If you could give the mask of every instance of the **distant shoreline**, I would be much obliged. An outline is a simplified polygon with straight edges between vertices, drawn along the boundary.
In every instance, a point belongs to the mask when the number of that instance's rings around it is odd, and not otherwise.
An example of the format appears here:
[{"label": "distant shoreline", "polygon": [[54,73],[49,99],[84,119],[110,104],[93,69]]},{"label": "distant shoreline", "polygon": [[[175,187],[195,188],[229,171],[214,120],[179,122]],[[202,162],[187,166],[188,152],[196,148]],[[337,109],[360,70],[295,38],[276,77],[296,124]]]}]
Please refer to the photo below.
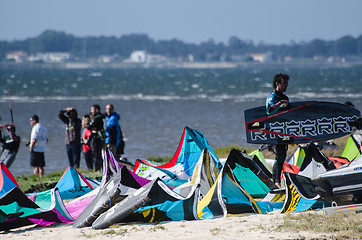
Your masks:
[{"label": "distant shoreline", "polygon": [[23,69],[29,69],[33,68],[36,69],[40,68],[49,69],[125,69],[149,68],[172,69],[220,69],[243,68],[269,68],[282,67],[305,68],[345,68],[362,66],[362,62],[339,62],[333,63],[321,62],[310,60],[304,60],[306,61],[288,62],[271,62],[267,63],[249,62],[176,62],[154,63],[110,63],[76,62],[52,63],[0,63],[0,69],[14,68]]}]

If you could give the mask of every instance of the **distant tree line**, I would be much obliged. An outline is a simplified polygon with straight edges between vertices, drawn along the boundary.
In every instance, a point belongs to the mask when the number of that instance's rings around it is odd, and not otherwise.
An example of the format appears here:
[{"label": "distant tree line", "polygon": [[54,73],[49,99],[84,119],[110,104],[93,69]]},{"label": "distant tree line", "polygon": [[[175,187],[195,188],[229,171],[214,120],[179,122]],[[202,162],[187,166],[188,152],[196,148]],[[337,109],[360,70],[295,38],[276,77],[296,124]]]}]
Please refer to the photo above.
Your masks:
[{"label": "distant tree line", "polygon": [[217,43],[212,39],[198,44],[186,43],[176,39],[155,41],[145,34],[132,34],[119,37],[79,37],[63,32],[49,30],[43,32],[37,37],[24,40],[10,41],[0,41],[0,58],[3,59],[7,52],[16,51],[24,51],[29,55],[44,52],[69,52],[82,59],[93,58],[103,55],[117,55],[121,58],[128,58],[133,50],[145,50],[151,54],[158,54],[166,56],[170,58],[183,59],[192,54],[195,61],[226,61],[231,60],[234,56],[243,55],[247,53],[259,53],[272,52],[274,58],[281,59],[287,56],[295,58],[311,58],[316,56],[325,57],[362,57],[362,34],[357,38],[350,36],[345,36],[333,41],[328,41],[317,39],[307,42],[284,44],[280,45],[268,44],[264,43],[254,44],[253,41],[245,41],[234,36],[230,37],[227,44],[221,43]]}]

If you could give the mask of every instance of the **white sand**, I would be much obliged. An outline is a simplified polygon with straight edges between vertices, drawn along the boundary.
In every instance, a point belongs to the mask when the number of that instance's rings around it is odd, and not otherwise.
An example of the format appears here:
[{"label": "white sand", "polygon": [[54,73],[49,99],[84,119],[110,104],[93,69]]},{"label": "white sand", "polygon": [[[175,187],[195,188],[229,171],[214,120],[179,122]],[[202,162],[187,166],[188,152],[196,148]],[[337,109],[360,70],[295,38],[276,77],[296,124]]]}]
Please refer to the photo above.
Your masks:
[{"label": "white sand", "polygon": [[209,220],[187,221],[177,221],[158,224],[144,224],[122,225],[116,225],[103,230],[94,230],[88,227],[79,229],[75,228],[70,225],[61,224],[56,226],[42,227],[23,227],[23,228],[0,233],[0,239],[8,239],[21,240],[38,239],[36,240],[47,239],[55,240],[62,239],[75,239],[79,240],[94,239],[111,239],[154,240],[167,239],[171,240],[184,239],[206,240],[239,239],[331,239],[333,235],[310,232],[281,232],[275,229],[277,226],[283,223],[283,214],[261,214],[259,215],[237,216]]}]

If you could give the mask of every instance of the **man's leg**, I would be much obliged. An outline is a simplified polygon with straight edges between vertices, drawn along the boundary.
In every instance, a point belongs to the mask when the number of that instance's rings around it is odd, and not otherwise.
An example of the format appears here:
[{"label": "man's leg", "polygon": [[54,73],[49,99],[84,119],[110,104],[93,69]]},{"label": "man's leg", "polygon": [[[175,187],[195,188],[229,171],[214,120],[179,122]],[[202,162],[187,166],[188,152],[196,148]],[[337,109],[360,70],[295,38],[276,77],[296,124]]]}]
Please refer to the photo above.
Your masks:
[{"label": "man's leg", "polygon": [[39,167],[39,176],[42,177],[44,176],[44,167]]},{"label": "man's leg", "polygon": [[278,144],[275,148],[275,157],[276,161],[273,166],[273,180],[275,185],[280,188],[281,186],[281,174],[283,167],[284,162],[286,157],[287,149],[287,145],[282,144]]},{"label": "man's leg", "polygon": [[66,145],[66,149],[69,162],[69,165],[72,167],[74,167],[73,154],[73,150],[72,145]]}]

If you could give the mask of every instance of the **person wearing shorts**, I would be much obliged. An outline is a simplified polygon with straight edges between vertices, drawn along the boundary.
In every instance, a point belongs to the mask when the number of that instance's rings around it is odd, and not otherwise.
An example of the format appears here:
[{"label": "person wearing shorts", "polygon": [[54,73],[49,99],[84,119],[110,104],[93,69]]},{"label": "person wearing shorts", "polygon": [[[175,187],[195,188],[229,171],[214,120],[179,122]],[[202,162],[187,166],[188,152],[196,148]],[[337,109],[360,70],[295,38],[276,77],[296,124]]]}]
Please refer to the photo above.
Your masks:
[{"label": "person wearing shorts", "polygon": [[30,141],[30,163],[33,168],[34,175],[39,175],[40,177],[44,176],[45,159],[44,154],[48,140],[48,136],[47,129],[39,123],[39,118],[37,115],[33,115],[30,119],[30,123],[32,126],[31,136]]}]

